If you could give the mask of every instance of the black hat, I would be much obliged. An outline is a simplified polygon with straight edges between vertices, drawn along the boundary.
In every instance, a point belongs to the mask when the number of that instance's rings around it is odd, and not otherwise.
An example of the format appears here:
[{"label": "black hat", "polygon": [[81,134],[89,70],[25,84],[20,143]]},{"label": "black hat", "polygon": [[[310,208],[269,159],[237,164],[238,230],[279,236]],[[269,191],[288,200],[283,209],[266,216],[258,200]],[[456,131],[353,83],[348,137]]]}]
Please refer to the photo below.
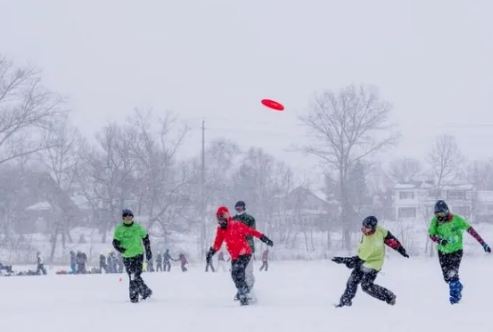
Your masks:
[{"label": "black hat", "polygon": [[134,216],[131,210],[129,209],[123,209],[122,212],[122,217],[130,216],[134,217]]},{"label": "black hat", "polygon": [[243,207],[241,208],[246,209],[246,205],[244,201],[239,201],[235,204],[235,208],[239,207]]},{"label": "black hat", "polygon": [[446,214],[449,214],[449,208],[447,204],[442,200],[438,200],[435,205],[434,208],[434,214],[442,212]]},{"label": "black hat", "polygon": [[376,229],[378,222],[377,218],[373,216],[368,216],[363,220],[362,225],[363,227],[368,228],[373,230]]}]

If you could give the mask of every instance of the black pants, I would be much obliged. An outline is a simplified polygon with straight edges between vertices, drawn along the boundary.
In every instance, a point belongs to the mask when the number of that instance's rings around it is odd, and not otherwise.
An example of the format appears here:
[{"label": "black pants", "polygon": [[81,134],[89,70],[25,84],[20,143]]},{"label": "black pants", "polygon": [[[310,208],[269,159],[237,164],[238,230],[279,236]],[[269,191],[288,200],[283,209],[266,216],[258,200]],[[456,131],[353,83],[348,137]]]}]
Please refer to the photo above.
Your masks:
[{"label": "black pants", "polygon": [[249,289],[246,280],[245,270],[251,258],[251,255],[241,255],[238,259],[232,260],[232,267],[231,272],[232,278],[238,291],[238,296],[240,299],[246,297],[249,292]]},{"label": "black pants", "polygon": [[443,277],[446,283],[449,283],[455,281],[459,281],[459,270],[463,254],[463,250],[459,250],[452,253],[445,254],[445,253],[438,252],[438,256],[440,265],[442,270]]},{"label": "black pants", "polygon": [[171,265],[170,261],[165,261],[164,264],[164,271],[170,272]]},{"label": "black pants", "polygon": [[395,299],[395,295],[389,290],[385,288],[378,285],[374,284],[374,282],[378,275],[378,271],[368,268],[362,266],[360,267],[356,267],[352,272],[347,282],[346,289],[339,302],[344,305],[351,305],[351,300],[355,297],[359,283],[361,285],[362,290],[371,296],[382,301],[389,303]]},{"label": "black pants", "polygon": [[259,271],[262,271],[265,267],[265,271],[268,271],[268,263],[267,261],[263,261]]},{"label": "black pants", "polygon": [[139,298],[138,299],[139,293],[144,299],[151,295],[151,291],[148,287],[143,280],[141,276],[143,269],[143,263],[144,259],[143,255],[139,255],[134,257],[128,258],[123,258],[123,262],[127,273],[129,276],[129,295],[131,302],[138,302]]}]

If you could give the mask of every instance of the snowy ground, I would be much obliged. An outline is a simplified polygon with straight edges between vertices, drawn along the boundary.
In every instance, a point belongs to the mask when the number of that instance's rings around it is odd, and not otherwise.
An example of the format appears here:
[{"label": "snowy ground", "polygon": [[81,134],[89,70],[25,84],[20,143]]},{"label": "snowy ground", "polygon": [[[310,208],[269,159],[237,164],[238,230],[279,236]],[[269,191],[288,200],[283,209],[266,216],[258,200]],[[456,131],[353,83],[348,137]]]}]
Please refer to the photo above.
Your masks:
[{"label": "snowy ground", "polygon": [[220,331],[235,332],[292,332],[362,331],[371,332],[396,331],[400,332],[455,331],[493,332],[490,303],[493,293],[491,282],[493,271],[493,257],[464,258],[461,271],[464,287],[463,304],[452,306],[448,303],[447,286],[443,283],[437,262],[433,259],[404,259],[395,254],[388,261],[376,282],[389,288],[397,294],[397,305],[392,307],[371,298],[359,290],[351,308],[336,309],[331,305],[338,301],[349,273],[345,267],[326,261],[272,263],[269,273],[258,272],[259,262],[256,262],[256,291],[259,301],[256,305],[241,307],[233,299],[235,290],[227,272],[205,273],[197,267],[186,273],[182,273],[176,268],[170,273],[148,273],[143,276],[154,292],[154,299],[134,305],[128,301],[127,280],[124,275],[53,275],[34,277],[8,277],[0,279],[0,299],[1,325],[3,330],[27,331],[34,330],[38,331],[105,332],[110,331],[133,332],[145,329],[179,332]]}]

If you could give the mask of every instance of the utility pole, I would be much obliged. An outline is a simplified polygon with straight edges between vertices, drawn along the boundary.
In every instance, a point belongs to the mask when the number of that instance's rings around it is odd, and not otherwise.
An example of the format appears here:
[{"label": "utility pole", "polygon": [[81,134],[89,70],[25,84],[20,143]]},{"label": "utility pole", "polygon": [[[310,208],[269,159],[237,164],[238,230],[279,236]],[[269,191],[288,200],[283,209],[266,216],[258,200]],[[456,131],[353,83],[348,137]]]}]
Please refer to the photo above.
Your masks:
[{"label": "utility pole", "polygon": [[207,227],[206,208],[205,178],[205,119],[203,119],[202,124],[202,138],[201,161],[201,191],[200,189],[201,197],[200,196],[201,204],[201,216],[203,219],[202,227],[201,238],[199,242],[201,245],[201,249],[202,257],[205,253],[206,248],[206,231]]}]

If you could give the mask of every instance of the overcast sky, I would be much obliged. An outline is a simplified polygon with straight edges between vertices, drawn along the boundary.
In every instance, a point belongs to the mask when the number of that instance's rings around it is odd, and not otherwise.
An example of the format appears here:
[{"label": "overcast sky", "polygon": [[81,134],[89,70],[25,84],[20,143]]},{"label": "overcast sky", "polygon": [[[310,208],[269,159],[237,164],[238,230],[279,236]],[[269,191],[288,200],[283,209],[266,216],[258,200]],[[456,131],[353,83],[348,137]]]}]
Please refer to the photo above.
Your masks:
[{"label": "overcast sky", "polygon": [[[443,133],[454,133],[466,157],[473,159],[493,156],[490,146],[493,138],[493,1],[457,0],[339,0],[254,0],[244,1],[222,0],[153,1],[107,0],[0,0],[0,52],[22,65],[28,60],[42,68],[46,84],[51,88],[69,96],[74,121],[85,134],[92,135],[109,120],[123,120],[136,106],[173,110],[189,120],[194,131],[185,146],[188,156],[200,151],[200,121],[206,117],[209,139],[225,135],[245,147],[253,144],[292,164],[297,170],[313,168],[313,162],[283,151],[293,142],[305,140],[304,129],[299,126],[297,116],[305,110],[314,91],[338,88],[351,83],[375,84],[380,87],[382,97],[394,104],[393,118],[403,135],[400,144],[388,157],[401,156],[422,157],[429,149],[434,136]],[[261,98],[273,98],[285,104],[286,110],[282,113],[269,111],[260,104]]]}]

